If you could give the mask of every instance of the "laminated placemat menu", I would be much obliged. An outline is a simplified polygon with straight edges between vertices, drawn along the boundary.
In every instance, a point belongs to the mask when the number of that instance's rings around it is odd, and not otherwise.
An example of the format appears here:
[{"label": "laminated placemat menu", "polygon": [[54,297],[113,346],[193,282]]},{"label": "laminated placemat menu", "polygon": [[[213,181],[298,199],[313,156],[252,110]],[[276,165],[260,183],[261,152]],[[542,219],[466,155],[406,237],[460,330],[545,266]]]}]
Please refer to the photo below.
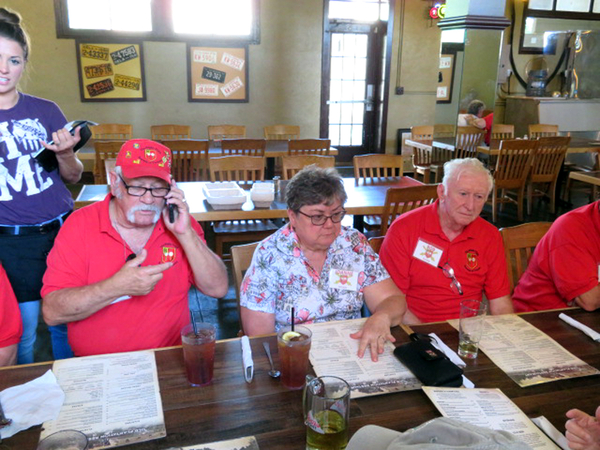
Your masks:
[{"label": "laminated placemat menu", "polygon": [[[485,323],[479,348],[502,370],[521,387],[534,385],[559,380],[600,374],[598,370],[584,362],[568,351],[547,335],[517,315],[507,314],[508,315],[489,316],[485,317]],[[448,321],[453,327],[458,328],[458,320]]]},{"label": "laminated placemat menu", "polygon": [[257,442],[254,436],[245,437],[231,440],[221,441],[213,443],[195,445],[183,447],[170,448],[167,450],[260,450]]},{"label": "laminated placemat menu", "polygon": [[351,338],[350,334],[360,331],[366,319],[328,322],[306,325],[312,332],[312,342],[310,352],[310,361],[317,376],[328,375],[337,376],[345,380],[352,388],[351,398],[356,398],[409,390],[419,389],[421,384],[415,376],[393,355],[394,345],[387,341],[384,353],[380,354],[376,363],[371,360],[370,350],[367,349],[363,358],[358,357],[359,340]]},{"label": "laminated placemat menu", "polygon": [[65,393],[65,401],[57,419],[44,423],[40,439],[61,430],[77,430],[83,432],[88,438],[88,448],[99,449],[113,447],[156,439],[166,436],[166,431],[160,394],[155,357],[153,350],[76,358],[54,361],[53,371],[61,388]]}]

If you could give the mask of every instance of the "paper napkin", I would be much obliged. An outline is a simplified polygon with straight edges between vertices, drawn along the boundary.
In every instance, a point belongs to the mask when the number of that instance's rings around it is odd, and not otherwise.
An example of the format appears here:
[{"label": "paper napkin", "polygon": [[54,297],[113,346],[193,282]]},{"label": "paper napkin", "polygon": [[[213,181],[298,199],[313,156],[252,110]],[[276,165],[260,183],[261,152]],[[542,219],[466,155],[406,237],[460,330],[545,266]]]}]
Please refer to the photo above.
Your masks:
[{"label": "paper napkin", "polygon": [[[442,352],[456,365],[460,367],[465,367],[466,363],[460,358],[456,352],[455,352],[449,347],[434,333],[430,333],[429,335],[433,340],[431,341],[432,345]],[[474,383],[467,378],[463,374],[463,386],[466,388],[473,388],[475,387]]]},{"label": "paper napkin", "polygon": [[595,341],[600,342],[600,333],[596,332],[596,331],[565,314],[560,312],[559,318],[574,327],[578,329],[590,337]]}]

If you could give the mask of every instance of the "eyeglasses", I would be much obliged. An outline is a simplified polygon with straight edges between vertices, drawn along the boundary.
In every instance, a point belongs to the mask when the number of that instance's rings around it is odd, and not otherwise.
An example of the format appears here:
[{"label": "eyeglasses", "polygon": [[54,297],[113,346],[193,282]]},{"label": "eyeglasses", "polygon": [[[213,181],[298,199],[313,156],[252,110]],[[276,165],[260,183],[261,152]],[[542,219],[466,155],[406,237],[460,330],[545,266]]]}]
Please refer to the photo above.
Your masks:
[{"label": "eyeglasses", "polygon": [[150,191],[152,197],[159,198],[163,198],[169,193],[171,188],[169,187],[148,188],[140,186],[129,186],[119,174],[119,177],[123,183],[125,187],[127,192],[130,196],[141,197],[145,195],[147,191]]},{"label": "eyeglasses", "polygon": [[454,269],[450,266],[449,262],[445,262],[444,266],[438,266],[443,272],[446,277],[451,279],[450,287],[454,292],[460,294],[458,295],[463,295],[462,287],[458,280],[456,279]]},{"label": "eyeglasses", "polygon": [[321,226],[326,223],[327,219],[331,219],[332,223],[338,223],[342,221],[346,213],[345,209],[341,211],[333,214],[329,216],[323,215],[323,214],[309,215],[299,210],[298,213],[310,218],[313,225],[317,226]]}]

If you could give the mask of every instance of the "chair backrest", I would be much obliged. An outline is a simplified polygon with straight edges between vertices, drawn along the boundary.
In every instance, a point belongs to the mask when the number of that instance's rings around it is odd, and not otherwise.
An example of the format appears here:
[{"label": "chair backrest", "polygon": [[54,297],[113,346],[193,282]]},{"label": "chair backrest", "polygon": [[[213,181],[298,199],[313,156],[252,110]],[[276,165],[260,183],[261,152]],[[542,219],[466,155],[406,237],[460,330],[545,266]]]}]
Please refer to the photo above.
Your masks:
[{"label": "chair backrest", "polygon": [[160,141],[169,140],[191,139],[191,127],[187,125],[176,125],[170,124],[168,125],[155,125],[151,126],[151,130],[152,140]]},{"label": "chair backrest", "polygon": [[542,137],[546,137],[557,136],[559,132],[559,126],[551,124],[529,124],[528,127],[528,137],[531,139]]},{"label": "chair backrest", "polygon": [[499,230],[503,240],[505,254],[511,291],[512,292],[518,281],[527,268],[530,259],[537,244],[551,226],[552,222],[532,222],[511,227],[503,228]]},{"label": "chair backrest", "polygon": [[281,140],[298,139],[300,134],[300,127],[295,125],[274,125],[270,126],[264,126],[264,135],[265,139],[270,140]]},{"label": "chair backrest", "polygon": [[434,126],[424,125],[426,126],[415,126],[411,127],[411,139],[422,140],[426,140],[433,139],[434,131]]},{"label": "chair backrest", "polygon": [[454,137],[456,132],[456,125],[452,124],[434,124],[434,130],[433,137],[436,138]]},{"label": "chair backrest", "polygon": [[372,249],[378,254],[379,254],[381,247],[382,244],[384,240],[385,236],[376,236],[378,237],[374,237],[368,238],[368,242]]},{"label": "chair backrest", "polygon": [[248,244],[231,246],[232,267],[233,273],[233,278],[237,301],[238,313],[240,324],[241,333],[244,334],[244,329],[240,314],[240,293],[242,281],[245,274],[251,263],[255,250],[259,243],[257,242]]},{"label": "chair backrest", "polygon": [[247,139],[243,138],[241,139],[223,139],[221,142],[222,155],[237,155],[260,156],[264,156],[266,147],[266,139]]},{"label": "chair backrest", "polygon": [[132,139],[132,130],[133,128],[131,124],[122,124],[109,123],[105,124],[101,124],[94,126],[89,126],[92,133],[92,139],[97,140],[127,140]]},{"label": "chair backrest", "polygon": [[120,149],[123,144],[123,141],[94,141],[95,155],[94,180],[94,184],[106,184],[108,183],[105,166],[105,161],[108,159],[116,159]]},{"label": "chair backrest", "polygon": [[567,136],[557,136],[553,137],[542,137],[538,139],[538,146],[532,167],[530,177],[531,181],[540,183],[547,182],[553,182],[558,176],[562,166],[571,138]]},{"label": "chair backrest", "polygon": [[230,125],[212,125],[208,127],[208,131],[209,139],[218,141],[224,139],[237,139],[246,137],[246,126]]},{"label": "chair backrest", "polygon": [[523,187],[529,174],[538,144],[536,140],[513,139],[515,140],[502,140],[493,174],[494,178],[494,188],[499,189],[503,188],[508,189],[514,189]]},{"label": "chair backrest", "polygon": [[365,155],[357,155],[353,157],[354,175],[357,184],[360,180],[372,182],[387,178],[398,177],[403,175],[403,158],[401,155],[383,154],[367,154]]},{"label": "chair backrest", "polygon": [[329,139],[294,139],[288,141],[288,154],[291,155],[308,154],[312,154],[329,155],[330,146],[331,142]]},{"label": "chair backrest", "polygon": [[232,181],[245,182],[264,181],[265,157],[257,156],[235,155],[215,157],[209,158],[209,168],[211,181]]},{"label": "chair backrest", "polygon": [[397,216],[419,207],[433,203],[438,198],[437,191],[438,184],[430,184],[428,185],[405,187],[391,187],[387,190],[384,208],[381,218],[381,235],[385,235],[388,228]]},{"label": "chair backrest", "polygon": [[477,148],[482,142],[486,133],[485,130],[470,126],[459,126],[457,129],[456,143],[455,147],[454,158],[460,158],[477,157]]},{"label": "chair backrest", "polygon": [[491,132],[490,139],[498,140],[509,139],[514,139],[514,125],[510,124],[493,124]]},{"label": "chair backrest", "polygon": [[305,167],[313,164],[322,168],[335,168],[335,156],[312,155],[308,155],[297,155],[293,156],[287,155],[282,157],[282,178],[285,180],[291,179],[295,174]]},{"label": "chair backrest", "polygon": [[162,142],[172,151],[172,176],[177,181],[199,181],[208,179],[208,152],[209,148],[208,141],[204,140],[193,140],[174,140]]}]

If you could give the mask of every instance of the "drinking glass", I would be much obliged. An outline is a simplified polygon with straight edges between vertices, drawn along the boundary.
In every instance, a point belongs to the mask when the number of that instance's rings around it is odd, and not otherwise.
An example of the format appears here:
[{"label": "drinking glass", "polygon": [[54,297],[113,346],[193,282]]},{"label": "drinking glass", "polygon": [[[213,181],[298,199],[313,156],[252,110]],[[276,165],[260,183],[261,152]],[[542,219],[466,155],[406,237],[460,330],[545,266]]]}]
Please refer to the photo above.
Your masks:
[{"label": "drinking glass", "polygon": [[280,329],[277,335],[278,341],[278,350],[281,367],[281,380],[283,385],[289,389],[302,389],[305,383],[305,379],[309,366],[309,354],[311,343],[312,332],[307,328],[303,326],[295,326],[294,331],[298,336],[290,336],[291,330],[291,326],[287,326]]},{"label": "drinking glass", "polygon": [[482,302],[477,300],[462,300],[460,304],[459,329],[459,341],[458,354],[463,357],[469,359],[473,359],[477,357],[480,340],[483,328],[486,311],[485,305],[482,305]]},{"label": "drinking glass", "polygon": [[203,386],[209,384],[213,379],[216,330],[212,324],[206,323],[196,323],[196,333],[192,324],[187,325],[182,329],[181,334],[185,366],[188,381],[193,386]]}]

